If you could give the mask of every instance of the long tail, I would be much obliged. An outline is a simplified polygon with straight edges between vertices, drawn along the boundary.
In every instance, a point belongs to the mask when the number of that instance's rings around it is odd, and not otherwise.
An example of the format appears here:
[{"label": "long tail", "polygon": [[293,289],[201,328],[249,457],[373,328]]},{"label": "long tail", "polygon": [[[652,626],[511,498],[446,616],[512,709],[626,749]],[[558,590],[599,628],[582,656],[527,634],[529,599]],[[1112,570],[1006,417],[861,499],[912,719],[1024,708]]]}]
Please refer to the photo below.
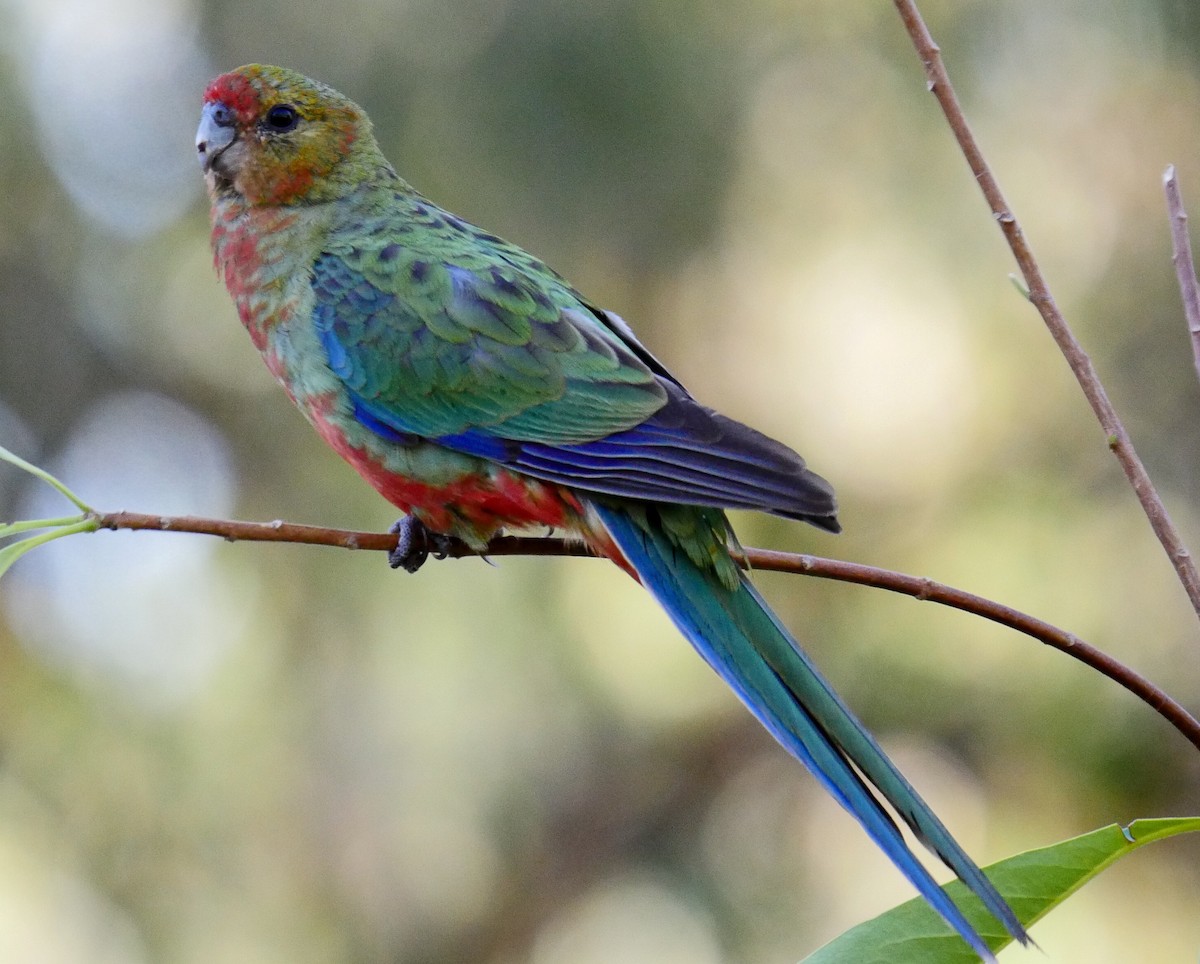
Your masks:
[{"label": "long tail", "polygon": [[1030,938],[1009,905],[895,766],[818,671],[744,575],[735,589],[727,588],[714,572],[693,564],[654,520],[635,520],[618,507],[593,503],[593,509],[632,569],[706,661],[732,687],[745,704],[785,748],[802,762],[861,825],[921,894],[985,962],[995,961],[987,944],[923,866],[863,778],[897,811],[915,835],[953,870],[1015,939],[1026,945]]}]

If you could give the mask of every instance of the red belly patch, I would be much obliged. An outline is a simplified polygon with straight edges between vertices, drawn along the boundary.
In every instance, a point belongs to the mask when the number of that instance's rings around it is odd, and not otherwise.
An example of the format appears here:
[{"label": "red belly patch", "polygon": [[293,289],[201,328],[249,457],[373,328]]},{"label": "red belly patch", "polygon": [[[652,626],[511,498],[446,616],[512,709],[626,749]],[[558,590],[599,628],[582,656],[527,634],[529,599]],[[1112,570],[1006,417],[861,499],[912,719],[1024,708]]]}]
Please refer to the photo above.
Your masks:
[{"label": "red belly patch", "polygon": [[502,527],[521,528],[541,526],[578,528],[582,515],[581,503],[570,491],[560,486],[544,483],[493,464],[481,463],[480,471],[466,474],[447,484],[431,485],[399,474],[385,466],[377,456],[364,448],[351,445],[340,430],[327,416],[332,399],[308,399],[307,409],[321,437],[386,499],[404,512],[415,512],[432,530],[452,534],[460,533],[464,527],[485,540]]}]

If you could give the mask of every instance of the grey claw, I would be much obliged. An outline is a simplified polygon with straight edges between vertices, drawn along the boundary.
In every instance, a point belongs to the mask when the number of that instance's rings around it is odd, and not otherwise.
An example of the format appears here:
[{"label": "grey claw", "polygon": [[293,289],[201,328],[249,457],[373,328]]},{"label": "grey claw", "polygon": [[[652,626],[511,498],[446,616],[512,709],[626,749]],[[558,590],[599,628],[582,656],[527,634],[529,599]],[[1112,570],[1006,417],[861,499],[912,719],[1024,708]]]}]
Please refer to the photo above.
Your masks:
[{"label": "grey claw", "polygon": [[398,538],[396,547],[388,552],[388,562],[392,569],[402,568],[410,573],[415,573],[422,567],[431,554],[438,559],[444,559],[448,556],[454,539],[441,533],[433,532],[414,516],[409,515],[401,518],[389,528],[389,532],[397,534]]}]

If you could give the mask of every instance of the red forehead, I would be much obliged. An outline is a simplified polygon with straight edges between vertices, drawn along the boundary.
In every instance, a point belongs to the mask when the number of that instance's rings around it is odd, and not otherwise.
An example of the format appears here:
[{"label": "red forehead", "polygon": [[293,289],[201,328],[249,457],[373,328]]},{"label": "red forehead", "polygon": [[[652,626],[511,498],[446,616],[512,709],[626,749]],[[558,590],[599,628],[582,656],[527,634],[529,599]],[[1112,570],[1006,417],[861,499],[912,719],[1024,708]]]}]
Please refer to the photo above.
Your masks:
[{"label": "red forehead", "polygon": [[243,120],[251,119],[257,116],[260,103],[259,92],[244,74],[237,72],[231,72],[222,75],[213,80],[206,89],[204,95],[204,103],[220,102],[233,111]]}]

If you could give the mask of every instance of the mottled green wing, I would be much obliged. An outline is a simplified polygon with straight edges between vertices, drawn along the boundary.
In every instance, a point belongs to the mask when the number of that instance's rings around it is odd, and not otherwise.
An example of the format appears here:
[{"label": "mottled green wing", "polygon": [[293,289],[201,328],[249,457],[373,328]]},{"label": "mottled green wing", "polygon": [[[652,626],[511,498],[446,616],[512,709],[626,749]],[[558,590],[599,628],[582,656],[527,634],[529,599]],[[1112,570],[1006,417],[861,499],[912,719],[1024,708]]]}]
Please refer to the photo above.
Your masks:
[{"label": "mottled green wing", "polygon": [[505,440],[566,444],[590,441],[639,424],[665,404],[666,392],[647,363],[591,310],[561,278],[528,254],[418,198],[396,195],[393,208],[336,234],[313,266],[314,322],[332,367],[349,389],[362,416],[394,432],[427,438],[456,437],[468,432]]},{"label": "mottled green wing", "polygon": [[345,383],[357,418],[375,433],[403,444],[416,439],[432,440],[451,449],[502,463],[532,477],[598,494],[663,503],[765,510],[837,531],[833,490],[786,446],[697,403],[639,343],[616,315],[591,310],[564,280],[528,254],[414,196],[398,194],[382,214],[352,222],[328,244],[313,266],[314,323],[331,368]]}]

